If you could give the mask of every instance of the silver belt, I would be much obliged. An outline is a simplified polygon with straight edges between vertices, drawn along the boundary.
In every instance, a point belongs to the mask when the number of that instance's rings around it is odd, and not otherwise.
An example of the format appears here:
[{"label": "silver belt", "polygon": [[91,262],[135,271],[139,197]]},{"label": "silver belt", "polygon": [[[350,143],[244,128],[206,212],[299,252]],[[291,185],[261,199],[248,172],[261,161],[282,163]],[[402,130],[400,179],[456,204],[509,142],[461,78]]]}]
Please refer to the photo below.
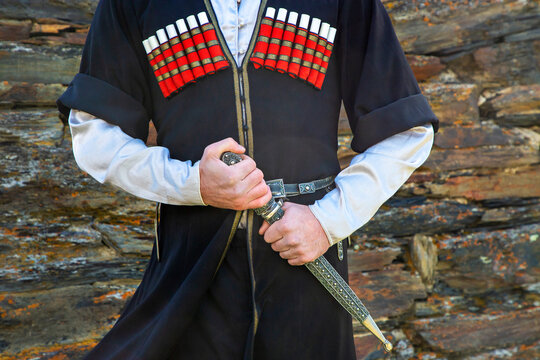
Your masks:
[{"label": "silver belt", "polygon": [[285,184],[283,179],[277,179],[266,181],[267,184],[270,188],[274,199],[285,198],[285,197],[294,196],[313,193],[321,189],[327,188],[327,190],[332,190],[334,181],[334,176],[330,176],[323,179],[315,180],[310,182],[295,184]]}]

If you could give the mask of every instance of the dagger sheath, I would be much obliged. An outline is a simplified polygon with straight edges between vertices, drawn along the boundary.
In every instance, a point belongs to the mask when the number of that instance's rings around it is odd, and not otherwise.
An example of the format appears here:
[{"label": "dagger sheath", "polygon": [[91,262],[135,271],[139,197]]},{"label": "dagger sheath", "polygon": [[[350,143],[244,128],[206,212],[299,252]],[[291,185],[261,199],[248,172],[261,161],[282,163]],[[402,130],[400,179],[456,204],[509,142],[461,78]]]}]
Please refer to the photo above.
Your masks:
[{"label": "dagger sheath", "polygon": [[[351,288],[323,255],[312,262],[304,264],[307,268],[325,288],[351,316],[359,321],[375,336],[381,341],[386,352],[392,351],[393,346],[384,336],[370,315],[367,309]],[[254,210],[257,214],[261,216],[271,225],[283,217],[284,213],[281,204],[272,199],[267,204],[260,208]],[[221,156],[221,160],[230,166],[243,160],[238,154],[230,152],[226,152]]]}]

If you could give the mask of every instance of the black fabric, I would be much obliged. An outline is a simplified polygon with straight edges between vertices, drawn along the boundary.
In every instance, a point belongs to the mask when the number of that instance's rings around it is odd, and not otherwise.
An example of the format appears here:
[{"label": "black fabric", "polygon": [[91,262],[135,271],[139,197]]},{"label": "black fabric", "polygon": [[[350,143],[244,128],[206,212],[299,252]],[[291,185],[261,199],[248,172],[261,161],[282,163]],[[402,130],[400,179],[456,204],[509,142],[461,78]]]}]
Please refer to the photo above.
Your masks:
[{"label": "black fabric", "polygon": [[133,20],[137,18],[134,2],[124,1],[106,0],[99,3],[95,13],[82,55],[80,70],[66,91],[57,101],[59,110],[67,117],[70,109],[82,110],[104,119],[109,122],[119,126],[129,135],[146,140],[148,129],[149,116],[152,112],[152,97],[149,85],[148,70],[148,65],[144,62],[146,57],[138,24]]},{"label": "black fabric", "polygon": [[336,175],[341,170],[336,154],[338,146],[337,137],[339,112],[341,104],[339,89],[338,70],[334,62],[330,62],[325,83],[321,92],[309,87],[301,81],[266,69],[254,69],[250,64],[248,68],[251,109],[253,116],[253,132],[254,158],[267,179],[283,179],[285,183],[301,183]]},{"label": "black fabric", "polygon": [[61,112],[67,116],[72,108],[90,113],[95,116],[102,119],[111,119],[107,121],[120,126],[124,132],[133,137],[146,141],[148,134],[148,122],[149,116],[145,108],[135,99],[118,88],[100,79],[79,72],[75,77],[66,91],[62,95],[58,101],[58,105]]},{"label": "black fabric", "polygon": [[[416,94],[398,100],[388,105],[376,109],[351,121],[354,136],[350,147],[357,152],[362,152],[372,145],[390,136],[404,131],[413,127],[433,122],[436,118],[431,109],[425,97],[421,94]],[[384,124],[384,126],[374,126],[375,123]],[[435,121],[434,126],[438,126]]]},{"label": "black fabric", "polygon": [[[250,243],[245,230],[238,230],[222,265],[213,281],[212,286],[200,300],[200,305],[189,329],[183,336],[178,338],[178,343],[169,356],[168,360],[199,359],[245,359],[270,360],[293,359],[335,359],[346,360],[355,359],[355,351],[352,339],[352,323],[350,315],[332,298],[305,267],[292,267],[283,259],[276,255],[260,236],[255,235]],[[344,279],[348,279],[347,260],[338,260],[337,246],[332,246],[325,256],[337,269]],[[250,284],[249,266],[250,246],[252,247],[255,281]],[[324,190],[316,194],[301,197],[300,202],[307,204],[324,195]],[[258,315],[257,326],[253,324],[253,305]],[[255,219],[254,230],[258,229],[263,221]],[[344,251],[348,250],[345,242]]]},{"label": "black fabric", "polygon": [[[314,277],[305,266],[292,267],[269,247],[260,236],[255,236],[253,243],[253,256],[254,272],[256,281],[254,285],[256,307],[259,315],[259,322],[254,342],[254,355],[251,359],[262,360],[295,359],[338,359],[348,360],[356,358],[353,337],[352,318],[324,288]],[[337,245],[333,245],[324,255],[344,279],[348,281],[348,267],[346,256],[341,262],[338,258]],[[326,190],[320,190],[313,194],[295,197],[294,202],[307,205],[324,196]],[[254,222],[254,229],[258,229],[263,221],[257,217]],[[345,252],[347,252],[347,243],[343,242]]]},{"label": "black fabric", "polygon": [[[159,232],[161,262],[157,261],[154,250],[140,285],[113,328],[85,359],[97,359],[240,359],[316,359],[327,360],[355,358],[351,318],[304,267],[292,267],[268,246],[256,232],[262,220],[255,218],[252,236],[234,240],[230,251],[225,252],[236,212],[200,206],[175,206],[163,204]],[[431,121],[437,128],[437,121],[418,87],[380,0],[269,0],[267,5],[317,17],[337,28],[337,37],[322,89],[317,90],[298,79],[248,65],[244,96],[251,121],[245,128],[253,133],[251,154],[267,179],[283,179],[285,183],[300,183],[337,175],[341,169],[336,155],[339,110],[344,101],[354,135],[351,148],[360,152],[391,135]],[[227,137],[240,141],[244,129],[238,122],[239,85],[232,66],[193,84],[167,99],[163,97],[141,42],[176,20],[204,11],[209,12],[202,0],[102,0],[98,6],[84,50],[80,71],[58,102],[59,109],[67,115],[70,109],[83,110],[119,126],[131,136],[146,139],[149,119],[156,124],[158,145],[168,148],[173,159],[198,161],[207,145]],[[339,261],[335,245],[324,256],[347,279],[347,260]],[[293,197],[295,203],[310,204],[324,196],[324,189],[315,193]]]},{"label": "black fabric", "polygon": [[199,307],[201,300],[211,284],[227,242],[232,225],[235,212],[211,208],[162,205],[160,228],[161,262],[157,261],[154,247],[150,261],[140,285],[113,328],[91,352],[87,355],[86,359],[166,359],[185,333],[191,330],[189,326]]},{"label": "black fabric", "polygon": [[347,0],[342,2],[336,45],[338,61],[340,65],[341,93],[353,134],[352,149],[359,153],[388,137],[415,126],[432,123],[436,131],[438,127],[438,120],[421,94],[415,78],[393,29],[391,21],[380,0],[367,0],[363,1]]},{"label": "black fabric", "polygon": [[177,346],[171,353],[169,360],[198,359],[213,359],[217,360],[244,359],[248,335],[252,322],[252,302],[248,259],[247,254],[246,229],[237,231],[225,258],[208,291],[200,301],[201,305],[195,316],[189,331],[179,339]]}]

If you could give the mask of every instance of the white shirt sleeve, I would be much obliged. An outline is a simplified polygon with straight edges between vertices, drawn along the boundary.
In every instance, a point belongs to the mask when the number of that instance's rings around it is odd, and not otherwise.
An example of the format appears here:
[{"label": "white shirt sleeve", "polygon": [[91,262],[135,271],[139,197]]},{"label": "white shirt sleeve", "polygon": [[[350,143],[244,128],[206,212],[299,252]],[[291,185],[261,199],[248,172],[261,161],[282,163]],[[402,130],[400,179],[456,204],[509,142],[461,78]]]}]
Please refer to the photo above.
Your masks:
[{"label": "white shirt sleeve", "polygon": [[[141,139],[136,139],[124,133],[119,127],[81,111],[72,110],[69,119],[75,159],[79,167],[101,183],[110,183],[136,196],[153,201],[176,205],[205,205],[200,193],[199,162],[181,161],[170,158],[168,149],[159,146],[147,147]],[[353,158],[350,165],[339,173],[335,180],[336,188],[309,207],[322,226],[331,244],[334,244],[345,238],[369,221],[383,203],[389,199],[421,164],[428,158],[433,142],[433,129],[430,124],[413,128],[384,140]]]},{"label": "white shirt sleeve", "polygon": [[75,159],[79,167],[101,183],[108,183],[116,186],[136,196],[153,201],[176,205],[204,205],[200,192],[199,162],[181,161],[170,158],[169,149],[159,146],[147,147],[145,143],[126,134],[118,127],[87,113],[72,109],[68,120],[72,136],[72,144]]},{"label": "white shirt sleeve", "polygon": [[349,166],[340,172],[335,179],[336,188],[309,207],[322,226],[329,240],[332,245],[347,237],[370,220],[384,202],[394,195],[416,169],[425,162],[429,155],[433,144],[434,133],[432,124],[418,126],[390,137],[369,148],[363,153],[354,157]]}]

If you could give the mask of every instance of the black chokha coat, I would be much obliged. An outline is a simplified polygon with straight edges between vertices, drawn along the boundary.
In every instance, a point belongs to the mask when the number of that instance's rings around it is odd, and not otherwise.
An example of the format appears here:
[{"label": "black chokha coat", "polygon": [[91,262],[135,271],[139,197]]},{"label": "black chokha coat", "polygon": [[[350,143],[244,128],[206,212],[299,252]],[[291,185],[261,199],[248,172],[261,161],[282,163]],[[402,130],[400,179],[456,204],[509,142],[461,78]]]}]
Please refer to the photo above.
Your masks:
[{"label": "black chokha coat", "polygon": [[[343,100],[353,133],[352,149],[361,152],[387,137],[425,123],[437,124],[437,120],[420,91],[380,0],[261,0],[256,27],[243,63],[237,66],[220,31],[209,0],[102,0],[98,6],[84,50],[80,70],[58,102],[59,109],[67,115],[71,108],[85,111],[116,125],[129,135],[146,140],[149,120],[154,122],[158,133],[157,144],[168,148],[173,159],[199,161],[206,145],[231,136],[244,146],[268,179],[283,179],[285,183],[301,183],[337,174],[341,170],[336,154],[339,109]],[[175,206],[162,204],[159,234],[160,262],[154,249],[140,286],[115,325],[89,355],[88,359],[342,359],[355,359],[351,318],[304,267],[292,267],[268,246],[256,232],[262,221],[250,212],[246,230],[237,235],[240,212],[201,206]],[[224,263],[233,268],[239,263],[238,274],[245,277],[249,291],[248,301],[243,301],[225,275],[217,282]],[[347,260],[340,261],[334,246],[324,255],[346,279]],[[224,313],[242,313],[249,319],[247,327],[233,327]],[[216,286],[223,289],[211,316],[205,308],[209,295]],[[324,189],[295,199],[296,203],[310,204],[325,195]],[[235,241],[244,243],[243,258],[236,261],[231,252]],[[202,332],[197,323],[208,321]],[[210,347],[218,347],[218,353],[211,354]]]}]

